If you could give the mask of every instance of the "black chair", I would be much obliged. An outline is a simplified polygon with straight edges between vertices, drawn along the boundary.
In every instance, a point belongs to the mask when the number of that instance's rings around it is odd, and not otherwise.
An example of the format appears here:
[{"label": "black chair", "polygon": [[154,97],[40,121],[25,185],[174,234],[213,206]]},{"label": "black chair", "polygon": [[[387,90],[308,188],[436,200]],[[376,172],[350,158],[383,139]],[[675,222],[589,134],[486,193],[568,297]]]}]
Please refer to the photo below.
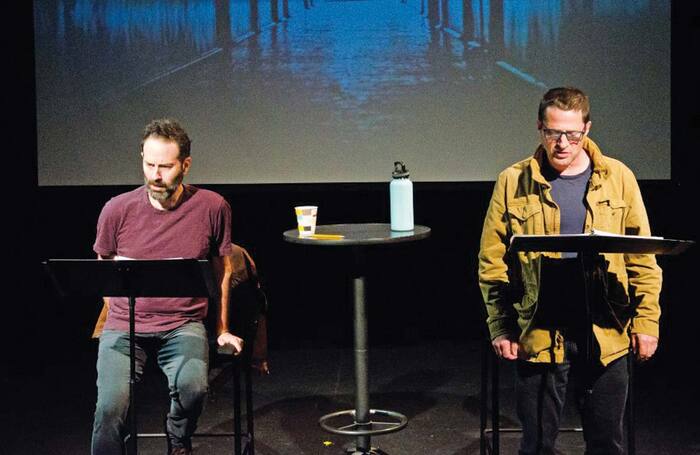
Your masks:
[{"label": "black chair", "polygon": [[[221,351],[216,344],[215,336],[212,339],[210,361],[211,366],[210,383],[214,383],[228,365],[232,368],[233,391],[234,432],[214,433],[195,433],[195,437],[211,437],[234,436],[234,455],[255,455],[252,389],[252,365],[257,353],[261,351],[255,342],[266,344],[266,333],[261,333],[261,329],[265,330],[265,326],[259,325],[267,311],[267,300],[260,281],[255,264],[246,250],[234,243],[234,274],[230,296],[229,325],[232,332],[244,339],[243,351],[237,356]],[[242,426],[242,381],[244,394],[246,429],[244,433]],[[266,352],[266,345],[262,348]],[[209,332],[214,334],[215,330]]]},{"label": "black chair", "polygon": [[[488,328],[484,327],[484,340],[482,344],[481,355],[480,428],[480,455],[500,455],[500,433],[522,433],[522,428],[516,427],[500,428],[499,372],[499,365],[502,361],[496,355],[492,347],[490,335]],[[628,392],[625,413],[625,421],[627,432],[627,455],[636,455],[634,421],[633,390],[634,354],[630,344],[627,360],[628,378]],[[513,302],[521,301],[523,291],[522,286],[514,286],[508,289],[508,299]],[[507,260],[509,261],[508,271],[516,271],[520,269],[514,255],[509,255]],[[579,427],[559,428],[559,433],[583,433],[583,429]],[[521,283],[520,277],[509,276],[510,283]],[[491,400],[491,428],[487,424],[489,418],[489,391]],[[592,284],[586,286],[593,286],[601,282],[592,278]],[[482,316],[486,321],[487,315],[485,309],[482,309]],[[600,293],[603,288],[595,288]],[[488,434],[492,436],[489,444]],[[489,375],[491,382],[489,390]],[[591,279],[584,276],[584,280]]]},{"label": "black chair", "polygon": [[[480,455],[500,455],[500,433],[520,433],[523,429],[516,427],[500,428],[499,371],[500,361],[493,350],[488,334],[482,345],[481,354],[481,380],[480,403]],[[633,387],[634,357],[631,347],[627,359],[629,380],[627,401],[625,415],[628,445],[627,450],[628,455],[636,455],[634,426]],[[582,427],[559,428],[559,432],[564,433],[570,432],[583,433]],[[489,392],[491,404],[491,427],[488,427],[489,413]],[[489,443],[489,433],[492,437]],[[489,391],[489,378],[491,382]]]},{"label": "black chair", "polygon": [[[248,252],[237,244],[232,244],[233,250],[232,257],[234,265],[234,272],[231,285],[229,311],[229,325],[231,332],[244,339],[244,348],[240,355],[236,356],[220,350],[216,342],[216,311],[210,311],[205,324],[210,335],[210,384],[216,381],[226,367],[231,366],[233,386],[233,418],[234,428],[232,432],[196,432],[192,437],[234,437],[234,455],[255,455],[251,365],[254,359],[266,353],[266,325],[259,325],[264,320],[267,309],[267,300],[260,281],[255,264]],[[108,304],[104,304],[93,333],[94,339],[100,336],[107,315]],[[166,433],[138,433],[136,438],[167,438]],[[242,425],[242,384],[244,389],[246,429],[244,433]]]}]

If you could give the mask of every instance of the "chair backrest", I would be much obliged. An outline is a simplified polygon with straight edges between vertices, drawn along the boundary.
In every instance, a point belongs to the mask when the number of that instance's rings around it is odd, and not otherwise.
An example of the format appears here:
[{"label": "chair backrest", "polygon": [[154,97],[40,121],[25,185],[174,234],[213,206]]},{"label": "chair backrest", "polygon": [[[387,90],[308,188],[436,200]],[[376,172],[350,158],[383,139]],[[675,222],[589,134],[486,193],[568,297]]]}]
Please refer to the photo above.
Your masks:
[{"label": "chair backrest", "polygon": [[257,324],[261,315],[267,311],[267,299],[262,287],[255,263],[247,250],[237,244],[232,244],[233,250],[232,256],[234,270],[231,285],[229,304],[229,326],[232,332],[248,341],[255,339]]}]

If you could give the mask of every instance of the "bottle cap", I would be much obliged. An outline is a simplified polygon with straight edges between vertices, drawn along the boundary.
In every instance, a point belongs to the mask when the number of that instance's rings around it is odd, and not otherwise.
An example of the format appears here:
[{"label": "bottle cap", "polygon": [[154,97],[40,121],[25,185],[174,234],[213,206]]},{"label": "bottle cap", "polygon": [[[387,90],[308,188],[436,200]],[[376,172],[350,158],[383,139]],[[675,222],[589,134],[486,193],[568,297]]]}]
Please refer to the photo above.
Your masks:
[{"label": "bottle cap", "polygon": [[408,178],[410,174],[406,167],[404,163],[400,161],[396,161],[394,164],[394,170],[392,173],[392,177],[396,179],[403,178]]}]

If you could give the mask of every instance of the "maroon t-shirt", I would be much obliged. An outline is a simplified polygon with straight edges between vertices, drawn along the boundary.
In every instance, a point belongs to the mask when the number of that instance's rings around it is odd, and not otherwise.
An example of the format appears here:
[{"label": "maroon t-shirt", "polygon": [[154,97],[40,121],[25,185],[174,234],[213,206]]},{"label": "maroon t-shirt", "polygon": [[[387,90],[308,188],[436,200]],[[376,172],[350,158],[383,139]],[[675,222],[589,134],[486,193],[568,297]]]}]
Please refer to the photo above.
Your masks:
[{"label": "maroon t-shirt", "polygon": [[[180,204],[174,210],[159,210],[151,205],[145,186],[112,198],[104,207],[98,220],[96,241],[92,249],[101,256],[118,256],[131,259],[163,259],[172,258],[203,259],[231,254],[231,209],[225,199],[216,193],[185,184]],[[136,332],[147,333],[172,330],[188,321],[205,319],[207,311],[207,298],[136,298],[135,317]],[[104,329],[127,331],[129,322],[128,299],[111,297],[109,312]]]}]

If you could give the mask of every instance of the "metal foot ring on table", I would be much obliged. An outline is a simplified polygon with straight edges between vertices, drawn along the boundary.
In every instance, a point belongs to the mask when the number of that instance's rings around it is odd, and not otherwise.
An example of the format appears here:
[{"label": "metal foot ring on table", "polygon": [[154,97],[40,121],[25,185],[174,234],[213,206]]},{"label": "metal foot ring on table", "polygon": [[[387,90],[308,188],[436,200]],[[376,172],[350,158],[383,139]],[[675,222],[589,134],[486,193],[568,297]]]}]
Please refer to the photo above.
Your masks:
[{"label": "metal foot ring on table", "polygon": [[[371,419],[366,422],[358,422],[356,418],[356,410],[349,410],[339,411],[322,416],[319,420],[320,426],[325,430],[331,433],[350,436],[362,436],[386,434],[392,433],[400,430],[406,426],[408,422],[408,418],[404,415],[397,412],[385,410],[370,409],[369,414]],[[343,416],[351,416],[353,420],[352,424],[341,426],[333,426],[328,422]],[[396,419],[393,421],[379,421],[373,420],[373,416],[381,416]]]}]

